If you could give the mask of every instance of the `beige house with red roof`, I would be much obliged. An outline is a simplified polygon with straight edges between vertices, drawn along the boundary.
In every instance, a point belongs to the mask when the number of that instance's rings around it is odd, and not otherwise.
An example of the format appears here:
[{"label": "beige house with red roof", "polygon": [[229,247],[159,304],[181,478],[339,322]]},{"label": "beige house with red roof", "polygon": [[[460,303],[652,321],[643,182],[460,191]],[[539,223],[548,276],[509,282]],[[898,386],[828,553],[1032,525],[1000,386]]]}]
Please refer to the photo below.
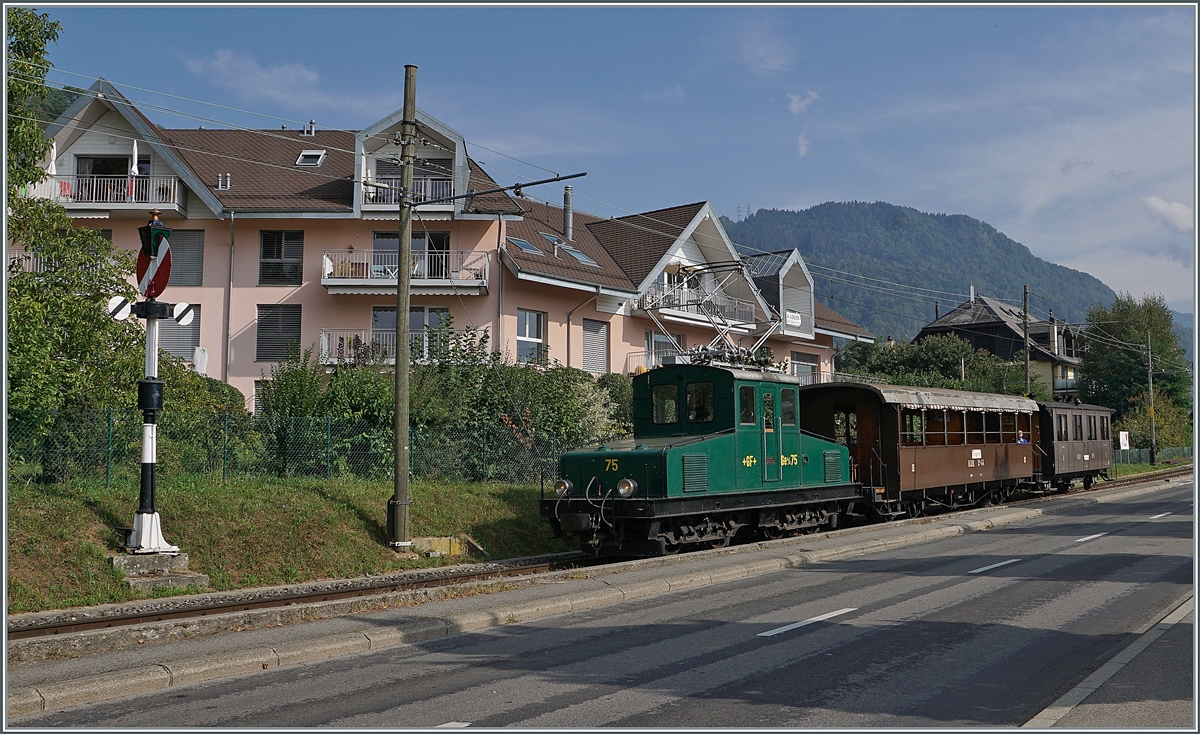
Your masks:
[{"label": "beige house with red roof", "polygon": [[[78,225],[100,228],[122,249],[139,248],[138,228],[155,208],[171,231],[171,281],[161,300],[198,304],[198,316],[190,326],[163,325],[162,348],[242,390],[252,408],[255,383],[294,346],[309,348],[331,368],[368,343],[394,359],[398,252],[399,112],[360,131],[318,129],[314,123],[299,130],[165,129],[154,124],[108,82],[100,79],[46,131],[54,142],[46,178],[31,194],[60,201]],[[706,201],[608,220],[573,209],[569,186],[562,205],[497,192],[433,205],[420,202],[500,187],[468,154],[462,135],[420,110],[414,189],[418,200],[413,221],[410,325],[414,358],[426,351],[429,330],[447,321],[488,331],[492,345],[516,360],[549,360],[594,372],[634,373],[676,357],[685,349],[713,344],[764,345],[799,372],[831,375],[833,338],[871,339],[865,331],[812,300],[812,283],[797,252],[781,267],[738,255]]]}]

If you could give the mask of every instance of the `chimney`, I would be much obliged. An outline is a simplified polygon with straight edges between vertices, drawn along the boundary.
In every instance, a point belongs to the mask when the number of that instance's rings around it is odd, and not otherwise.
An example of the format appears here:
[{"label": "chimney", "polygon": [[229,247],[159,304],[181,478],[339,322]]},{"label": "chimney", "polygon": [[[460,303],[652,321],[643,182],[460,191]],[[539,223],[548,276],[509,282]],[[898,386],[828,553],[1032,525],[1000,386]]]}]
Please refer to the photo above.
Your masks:
[{"label": "chimney", "polygon": [[939,308],[939,304],[937,300],[935,300],[935,321],[940,319]]},{"label": "chimney", "polygon": [[1059,355],[1058,340],[1058,328],[1054,318],[1052,309],[1050,309],[1049,314],[1050,329],[1049,337],[1052,354]]},{"label": "chimney", "polygon": [[568,242],[573,241],[573,190],[571,185],[564,186],[563,209],[563,230],[565,238]]},{"label": "chimney", "polygon": [[975,289],[973,283],[970,287],[970,302],[973,303],[975,302]]}]

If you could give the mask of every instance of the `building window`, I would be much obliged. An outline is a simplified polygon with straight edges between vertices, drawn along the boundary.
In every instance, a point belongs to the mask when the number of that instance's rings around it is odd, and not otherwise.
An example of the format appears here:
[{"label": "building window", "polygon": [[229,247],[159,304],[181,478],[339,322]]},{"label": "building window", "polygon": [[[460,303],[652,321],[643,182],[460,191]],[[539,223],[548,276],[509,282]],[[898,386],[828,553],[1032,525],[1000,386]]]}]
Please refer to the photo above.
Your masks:
[{"label": "building window", "polygon": [[181,286],[199,286],[203,284],[204,230],[177,230],[172,230],[169,240],[171,259],[170,285]]},{"label": "building window", "polygon": [[818,381],[820,357],[817,355],[800,352],[792,351],[790,362],[792,376],[798,377],[801,385],[813,384]]},{"label": "building window", "polygon": [[303,150],[300,154],[295,164],[296,166],[309,167],[320,167],[325,160],[327,154],[327,150]]},{"label": "building window", "polygon": [[650,364],[654,364],[661,360],[663,356],[679,354],[679,350],[672,344],[672,337],[680,349],[686,349],[684,335],[673,333],[669,336],[650,330],[645,330],[645,344],[646,350],[651,356]]},{"label": "building window", "polygon": [[541,312],[529,311],[518,309],[517,314],[517,362],[539,362],[543,360],[545,355],[545,314]]},{"label": "building window", "polygon": [[257,305],[256,361],[269,361],[287,359],[290,348],[299,349],[301,330],[301,306],[282,304]]},{"label": "building window", "polygon": [[168,353],[190,363],[194,358],[195,350],[199,345],[201,314],[201,306],[193,305],[194,318],[188,326],[181,326],[175,320],[170,318],[158,320],[159,335],[159,348]]},{"label": "building window", "polygon": [[582,366],[585,371],[602,374],[608,372],[609,360],[608,352],[609,332],[609,326],[608,322],[584,318],[582,327],[583,333],[583,355]]},{"label": "building window", "polygon": [[260,231],[260,248],[259,285],[302,285],[302,275],[304,236],[303,231]]},{"label": "building window", "polygon": [[450,309],[443,307],[410,306],[409,317],[410,343],[411,347],[410,358],[415,360],[437,358],[444,355],[449,345],[447,341],[448,335],[437,331],[450,323]]}]

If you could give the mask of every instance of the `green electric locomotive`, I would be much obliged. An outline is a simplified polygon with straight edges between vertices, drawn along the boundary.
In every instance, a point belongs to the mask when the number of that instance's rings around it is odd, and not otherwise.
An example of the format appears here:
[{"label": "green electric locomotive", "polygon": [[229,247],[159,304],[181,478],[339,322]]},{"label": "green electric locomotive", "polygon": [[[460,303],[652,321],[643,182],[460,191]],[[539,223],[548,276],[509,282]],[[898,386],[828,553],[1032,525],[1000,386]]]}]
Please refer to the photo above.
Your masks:
[{"label": "green electric locomotive", "polygon": [[633,378],[634,437],[564,453],[553,494],[541,499],[540,510],[560,536],[593,554],[635,556],[670,554],[688,546],[722,547],[738,534],[775,538],[789,531],[837,526],[839,515],[851,510],[862,489],[852,481],[847,447],[801,429],[798,380],[782,373],[714,366],[682,364],[656,368]]}]

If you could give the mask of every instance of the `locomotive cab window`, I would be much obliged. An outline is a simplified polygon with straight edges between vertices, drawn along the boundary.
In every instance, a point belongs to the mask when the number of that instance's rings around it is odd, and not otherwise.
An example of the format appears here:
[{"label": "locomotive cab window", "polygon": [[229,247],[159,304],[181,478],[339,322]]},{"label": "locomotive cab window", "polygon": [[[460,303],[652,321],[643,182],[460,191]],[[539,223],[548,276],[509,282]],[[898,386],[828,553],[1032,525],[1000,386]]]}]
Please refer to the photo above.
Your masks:
[{"label": "locomotive cab window", "polygon": [[745,425],[752,425],[756,423],[756,392],[754,387],[746,385],[739,388],[739,423]]},{"label": "locomotive cab window", "polygon": [[781,391],[780,408],[782,426],[793,426],[797,425],[795,395],[795,390],[790,388],[786,388]]},{"label": "locomotive cab window", "polygon": [[763,427],[766,432],[774,432],[775,426],[775,418],[774,395],[768,391],[763,394]]},{"label": "locomotive cab window", "polygon": [[700,383],[688,383],[687,388],[687,418],[688,422],[701,423],[712,422],[714,413],[714,384],[710,381]]},{"label": "locomotive cab window", "polygon": [[677,423],[679,419],[679,411],[678,386],[674,384],[655,385],[652,390],[653,422],[660,425]]}]

